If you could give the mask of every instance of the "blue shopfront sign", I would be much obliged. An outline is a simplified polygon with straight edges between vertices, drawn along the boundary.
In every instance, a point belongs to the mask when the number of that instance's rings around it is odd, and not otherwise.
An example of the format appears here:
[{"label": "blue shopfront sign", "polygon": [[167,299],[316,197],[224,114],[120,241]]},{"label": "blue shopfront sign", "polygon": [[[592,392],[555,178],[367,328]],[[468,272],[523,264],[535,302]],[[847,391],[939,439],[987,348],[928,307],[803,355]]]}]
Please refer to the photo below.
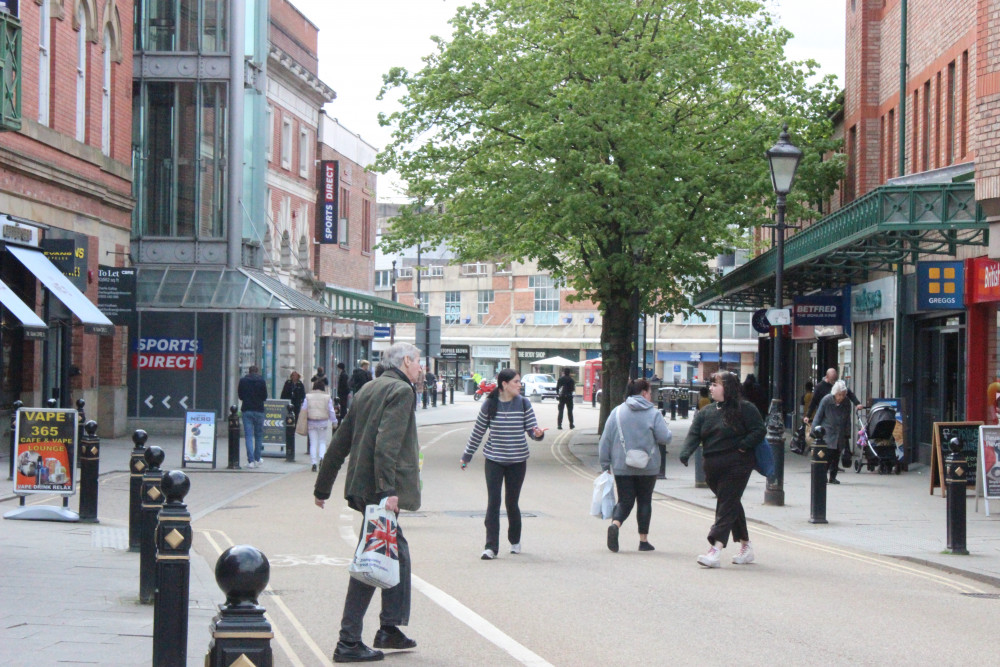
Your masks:
[{"label": "blue shopfront sign", "polygon": [[846,311],[843,297],[835,295],[811,295],[794,298],[794,321],[797,326],[845,326],[844,317]]},{"label": "blue shopfront sign", "polygon": [[917,263],[916,271],[917,275],[917,310],[951,310],[964,308],[964,262],[925,261]]}]

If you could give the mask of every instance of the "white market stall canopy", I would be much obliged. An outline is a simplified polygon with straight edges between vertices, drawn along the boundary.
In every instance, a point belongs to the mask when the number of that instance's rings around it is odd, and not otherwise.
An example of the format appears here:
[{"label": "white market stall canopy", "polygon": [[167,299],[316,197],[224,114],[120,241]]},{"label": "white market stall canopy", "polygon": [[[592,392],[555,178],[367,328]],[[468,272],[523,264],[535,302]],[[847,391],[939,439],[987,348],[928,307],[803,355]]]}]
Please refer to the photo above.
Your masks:
[{"label": "white market stall canopy", "polygon": [[560,356],[557,356],[549,358],[531,362],[531,366],[540,366],[544,365],[553,366],[580,366],[579,362],[569,360]]}]

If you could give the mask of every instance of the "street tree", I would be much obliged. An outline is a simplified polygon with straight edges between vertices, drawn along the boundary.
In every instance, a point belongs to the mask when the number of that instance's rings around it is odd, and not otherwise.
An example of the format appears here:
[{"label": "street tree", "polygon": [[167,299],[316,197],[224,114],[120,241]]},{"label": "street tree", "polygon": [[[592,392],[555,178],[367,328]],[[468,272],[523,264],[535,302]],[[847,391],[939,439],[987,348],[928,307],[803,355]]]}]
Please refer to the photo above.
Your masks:
[{"label": "street tree", "polygon": [[399,109],[379,119],[394,131],[390,145],[377,157],[378,169],[398,172],[414,202],[395,219],[383,245],[390,250],[422,242],[447,242],[460,261],[532,260],[581,298],[595,301],[602,314],[603,397],[602,426],[615,396],[624,396],[639,314],[691,313],[690,295],[706,286],[713,277],[708,260],[747,243],[747,230],[768,222],[773,199],[764,152],[787,121],[795,141],[806,153],[788,211],[789,221],[811,214],[805,205],[830,195],[842,171],[840,160],[828,158],[837,145],[830,138],[835,88],[828,78],[813,84],[815,63],[791,63],[783,55],[789,32],[777,26],[758,0],[482,0],[456,11],[450,38],[435,38],[435,47],[418,73],[395,67],[385,76],[382,95],[399,94]]}]

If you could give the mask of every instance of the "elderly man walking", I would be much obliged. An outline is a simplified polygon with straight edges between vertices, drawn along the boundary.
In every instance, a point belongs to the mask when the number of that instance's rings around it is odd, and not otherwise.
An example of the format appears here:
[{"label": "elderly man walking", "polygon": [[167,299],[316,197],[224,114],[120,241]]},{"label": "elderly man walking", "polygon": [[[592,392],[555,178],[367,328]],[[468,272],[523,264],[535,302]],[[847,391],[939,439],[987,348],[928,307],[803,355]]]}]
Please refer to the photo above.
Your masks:
[{"label": "elderly man walking", "polygon": [[[355,395],[349,412],[334,436],[320,467],[314,488],[315,504],[322,509],[329,498],[338,472],[349,454],[344,494],[349,506],[362,514],[362,532],[365,506],[385,500],[385,508],[398,514],[400,509],[414,511],[420,508],[419,468],[418,463],[419,451],[414,413],[415,401],[414,384],[421,376],[420,349],[407,343],[396,343],[386,351],[381,361],[387,370],[378,378],[365,384]],[[408,624],[410,608],[410,554],[401,526],[397,526],[400,584],[382,591],[381,626],[374,638],[373,648],[408,649],[417,645],[398,628]],[[333,657],[335,662],[359,662],[383,660],[384,652],[367,647],[362,641],[363,619],[375,590],[372,586],[351,577],[348,585],[339,638]]]}]

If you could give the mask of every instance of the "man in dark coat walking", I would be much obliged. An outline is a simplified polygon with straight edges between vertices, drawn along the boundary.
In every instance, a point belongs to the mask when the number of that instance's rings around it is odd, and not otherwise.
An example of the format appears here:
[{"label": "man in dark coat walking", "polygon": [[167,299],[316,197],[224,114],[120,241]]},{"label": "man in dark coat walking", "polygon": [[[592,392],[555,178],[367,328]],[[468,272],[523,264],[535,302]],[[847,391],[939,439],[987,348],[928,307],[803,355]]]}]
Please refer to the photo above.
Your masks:
[{"label": "man in dark coat walking", "polygon": [[[834,367],[827,370],[823,379],[815,386],[810,403],[807,407],[807,411],[803,420],[806,424],[810,423],[817,410],[820,403],[825,396],[830,394],[833,386],[838,379],[838,372]],[[847,397],[856,408],[860,408],[860,401],[850,389],[847,389]]]},{"label": "man in dark coat walking", "polygon": [[346,370],[346,366],[342,361],[337,364],[338,373],[337,386],[337,394],[341,420],[346,416],[348,405],[350,390],[349,376]]},{"label": "man in dark coat walking", "polygon": [[575,382],[572,376],[570,368],[564,368],[562,374],[558,380],[556,389],[558,402],[557,423],[557,429],[562,430],[564,408],[567,413],[569,428],[574,429],[573,404],[575,393]]}]

